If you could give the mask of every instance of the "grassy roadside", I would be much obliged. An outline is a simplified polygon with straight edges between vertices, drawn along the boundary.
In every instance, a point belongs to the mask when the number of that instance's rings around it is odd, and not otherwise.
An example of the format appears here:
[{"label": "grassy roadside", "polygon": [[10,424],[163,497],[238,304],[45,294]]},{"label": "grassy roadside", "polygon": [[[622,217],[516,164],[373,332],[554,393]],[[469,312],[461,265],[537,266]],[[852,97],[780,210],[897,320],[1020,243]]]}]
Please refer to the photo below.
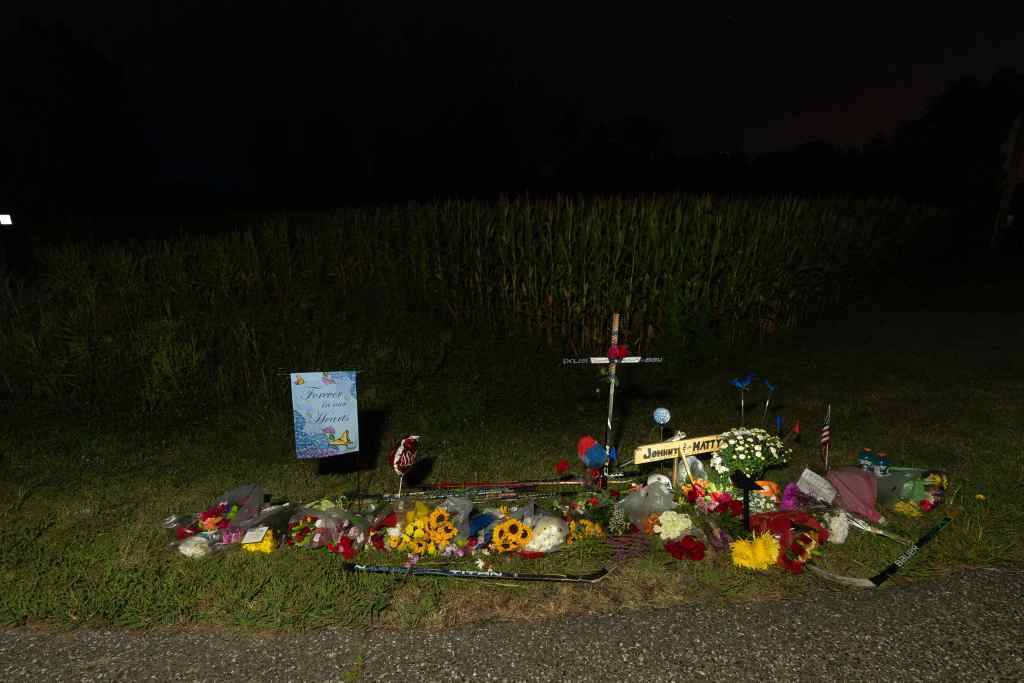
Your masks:
[{"label": "grassy roadside", "polygon": [[[791,576],[777,569],[760,575],[736,569],[723,557],[708,556],[702,563],[678,563],[659,548],[618,568],[596,586],[509,585],[341,574],[333,557],[296,550],[264,556],[232,554],[202,562],[167,554],[160,522],[170,514],[201,510],[220,493],[242,483],[257,482],[276,497],[302,502],[345,492],[395,491],[397,482],[383,461],[392,440],[411,431],[427,435],[422,452],[432,463],[429,480],[546,477],[582,434],[602,435],[604,400],[594,371],[560,368],[557,359],[513,343],[510,348],[485,345],[456,331],[452,352],[440,374],[397,392],[361,377],[360,410],[375,423],[370,447],[357,468],[325,473],[291,455],[291,421],[282,414],[227,411],[196,422],[135,424],[107,420],[5,420],[0,436],[0,584],[0,622],[11,624],[221,625],[266,628],[312,628],[327,625],[441,626],[495,618],[530,618],[703,600],[743,601],[832,588],[811,576]],[[1015,502],[1024,480],[1024,319],[1020,304],[1024,286],[987,280],[944,286],[928,282],[884,289],[848,314],[836,313],[799,333],[748,353],[697,366],[672,357],[664,367],[630,368],[619,398],[623,450],[654,440],[649,415],[658,404],[672,409],[674,426],[695,435],[721,431],[737,423],[738,401],[727,379],[750,369],[780,385],[775,399],[786,419],[801,418],[806,434],[790,465],[771,477],[785,483],[818,460],[815,440],[825,404],[832,403],[834,462],[850,465],[861,445],[888,451],[895,465],[945,468],[952,479],[947,509],[959,513],[953,525],[911,563],[897,580],[908,580],[962,568],[1022,562],[1024,554],[1015,540],[1023,516]],[[893,542],[859,533],[843,546],[831,546],[819,563],[840,573],[869,576],[899,554]],[[592,542],[529,566],[538,571],[581,571],[606,561],[609,552]],[[917,535],[941,514],[918,519],[893,518],[893,529]]]}]

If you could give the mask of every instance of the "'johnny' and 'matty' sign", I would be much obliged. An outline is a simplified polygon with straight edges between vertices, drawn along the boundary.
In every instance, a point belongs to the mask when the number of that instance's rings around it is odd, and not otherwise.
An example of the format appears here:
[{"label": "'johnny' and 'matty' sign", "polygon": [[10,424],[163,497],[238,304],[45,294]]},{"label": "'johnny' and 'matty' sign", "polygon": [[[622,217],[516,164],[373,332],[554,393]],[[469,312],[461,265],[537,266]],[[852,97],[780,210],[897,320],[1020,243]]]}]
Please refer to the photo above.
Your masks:
[{"label": "'johnny' and 'matty' sign", "polygon": [[634,450],[634,464],[640,464],[670,459],[679,459],[695,455],[709,453],[719,450],[721,442],[720,435],[711,435],[694,438],[644,445]]},{"label": "'johnny' and 'matty' sign", "polygon": [[356,375],[355,371],[341,371],[321,372],[290,373],[296,454],[299,459],[329,457],[359,450]]}]

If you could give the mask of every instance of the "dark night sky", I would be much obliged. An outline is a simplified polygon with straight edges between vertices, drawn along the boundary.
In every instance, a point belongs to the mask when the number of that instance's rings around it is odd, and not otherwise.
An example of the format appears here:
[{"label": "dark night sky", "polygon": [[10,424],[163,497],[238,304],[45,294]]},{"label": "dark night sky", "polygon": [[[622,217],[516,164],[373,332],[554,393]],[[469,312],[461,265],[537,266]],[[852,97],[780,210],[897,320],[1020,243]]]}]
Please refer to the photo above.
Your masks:
[{"label": "dark night sky", "polygon": [[[674,154],[743,153],[751,156],[816,140],[854,146],[923,114],[930,100],[956,79],[971,75],[984,82],[1001,66],[1024,71],[1024,14],[960,5],[947,10],[934,3],[911,9],[869,10],[860,5],[802,10],[774,5],[757,9],[661,9],[658,2],[611,6],[553,3],[557,8],[517,3],[503,7],[490,3],[351,3],[155,2],[61,3],[38,0],[21,9],[7,5],[0,12],[0,38],[8,39],[23,16],[66,24],[75,40],[95,47],[123,71],[125,100],[138,122],[161,177],[241,185],[260,167],[300,162],[321,148],[325,156],[342,148],[426,171],[423,155],[444,153],[446,144],[488,151],[495,160],[514,154],[541,156],[583,127],[635,115],[664,126]],[[437,139],[440,126],[444,141],[419,147],[394,140]],[[345,141],[320,147],[319,140],[334,136]]]}]

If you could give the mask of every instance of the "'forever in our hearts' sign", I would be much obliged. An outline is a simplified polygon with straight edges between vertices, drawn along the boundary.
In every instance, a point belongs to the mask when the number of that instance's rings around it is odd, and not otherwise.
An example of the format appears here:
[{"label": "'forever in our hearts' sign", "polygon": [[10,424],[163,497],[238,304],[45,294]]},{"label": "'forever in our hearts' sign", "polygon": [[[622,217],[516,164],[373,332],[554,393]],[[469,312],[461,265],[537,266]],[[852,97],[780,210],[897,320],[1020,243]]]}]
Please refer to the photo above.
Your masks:
[{"label": "'forever in our hearts' sign", "polygon": [[321,372],[290,373],[296,454],[299,459],[329,457],[359,450],[356,375],[355,371],[341,371]]}]

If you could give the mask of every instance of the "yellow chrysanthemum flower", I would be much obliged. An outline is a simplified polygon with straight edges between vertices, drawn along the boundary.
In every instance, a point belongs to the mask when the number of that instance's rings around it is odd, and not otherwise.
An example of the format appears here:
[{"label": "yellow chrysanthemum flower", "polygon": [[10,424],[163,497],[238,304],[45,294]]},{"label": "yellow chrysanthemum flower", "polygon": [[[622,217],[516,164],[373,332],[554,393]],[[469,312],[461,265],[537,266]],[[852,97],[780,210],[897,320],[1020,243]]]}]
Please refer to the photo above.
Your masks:
[{"label": "yellow chrysanthemum flower", "polygon": [[779,542],[772,536],[768,534],[759,535],[755,534],[753,540],[746,540],[742,539],[734,541],[730,544],[732,561],[734,565],[757,570],[766,570],[777,562],[780,550]]},{"label": "yellow chrysanthemum flower", "polygon": [[919,506],[909,501],[900,501],[893,505],[893,509],[898,513],[912,517],[920,517],[922,513]]},{"label": "yellow chrysanthemum flower", "polygon": [[273,533],[271,530],[267,530],[262,540],[257,543],[242,544],[242,549],[251,552],[255,552],[270,553],[276,546]]},{"label": "yellow chrysanthemum flower", "polygon": [[410,510],[405,513],[406,524],[417,519],[425,518],[429,518],[431,511],[429,507],[422,501],[417,501],[413,510]]},{"label": "yellow chrysanthemum flower", "polygon": [[425,519],[415,519],[407,524],[402,535],[412,538],[422,539],[428,536],[427,523],[429,522]]}]

